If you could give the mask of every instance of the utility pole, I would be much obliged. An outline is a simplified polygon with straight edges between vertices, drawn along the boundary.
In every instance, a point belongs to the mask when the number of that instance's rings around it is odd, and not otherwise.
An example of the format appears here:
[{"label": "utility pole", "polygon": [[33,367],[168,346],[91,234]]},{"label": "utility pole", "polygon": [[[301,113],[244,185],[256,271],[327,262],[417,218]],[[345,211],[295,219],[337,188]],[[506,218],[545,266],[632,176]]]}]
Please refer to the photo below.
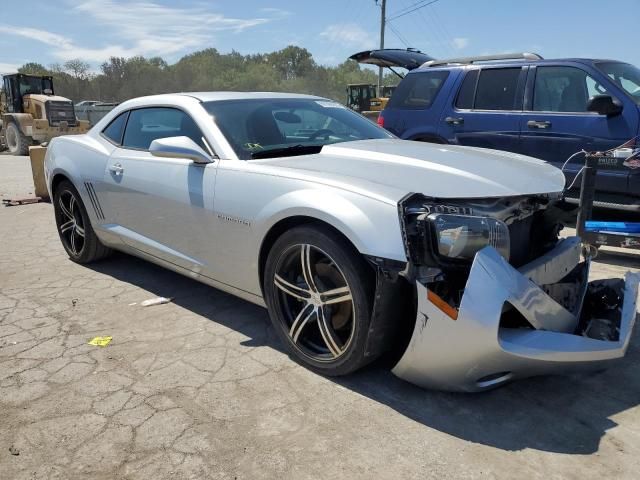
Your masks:
[{"label": "utility pole", "polygon": [[[380,49],[384,49],[385,24],[386,20],[386,0],[381,0],[381,13],[380,36]],[[383,82],[383,67],[379,67],[378,82],[378,96],[380,96]]]}]

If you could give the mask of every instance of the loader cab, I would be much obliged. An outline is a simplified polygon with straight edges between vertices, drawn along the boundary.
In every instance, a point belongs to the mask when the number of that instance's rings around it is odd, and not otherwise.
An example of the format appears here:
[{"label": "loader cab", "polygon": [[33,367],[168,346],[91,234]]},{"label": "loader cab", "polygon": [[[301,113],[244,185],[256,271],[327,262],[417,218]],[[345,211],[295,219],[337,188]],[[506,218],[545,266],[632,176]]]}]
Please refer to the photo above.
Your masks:
[{"label": "loader cab", "polygon": [[6,105],[6,112],[11,113],[26,113],[24,103],[25,97],[32,95],[44,95],[49,96],[54,95],[53,80],[51,76],[40,76],[21,74],[3,75],[3,87]]},{"label": "loader cab", "polygon": [[358,112],[362,112],[370,110],[371,104],[371,99],[377,97],[376,86],[371,84],[351,84],[347,86],[347,105],[349,108]]}]

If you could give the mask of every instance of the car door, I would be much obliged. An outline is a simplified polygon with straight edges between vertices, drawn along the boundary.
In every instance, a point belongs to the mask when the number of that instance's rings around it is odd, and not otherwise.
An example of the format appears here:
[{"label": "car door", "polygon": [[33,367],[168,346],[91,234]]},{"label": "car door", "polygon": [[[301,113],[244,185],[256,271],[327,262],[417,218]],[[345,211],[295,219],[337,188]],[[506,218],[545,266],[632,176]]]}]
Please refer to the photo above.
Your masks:
[{"label": "car door", "polygon": [[148,150],[152,141],[159,138],[179,136],[188,136],[204,149],[209,148],[195,121],[185,112],[177,108],[161,107],[150,107],[132,110],[129,115],[121,145],[113,151],[107,163],[104,182],[106,186],[108,203],[113,216],[112,230],[129,246],[184,268],[207,275],[210,270],[213,235],[213,205],[216,169],[217,163],[199,164],[187,159],[158,157],[152,155]]},{"label": "car door", "polygon": [[436,136],[438,121],[448,95],[448,91],[454,83],[458,73],[443,69],[428,69],[418,70],[407,75],[400,83],[378,120],[386,129],[403,139],[420,140],[430,139]]},{"label": "car door", "polygon": [[520,119],[526,72],[526,67],[518,66],[473,68],[467,70],[459,89],[454,90],[447,104],[448,108],[443,111],[439,124],[439,134],[450,143],[455,144],[516,152],[519,150]]},{"label": "car door", "polygon": [[[605,82],[588,73],[581,65],[553,65],[531,66],[527,82],[527,92],[521,124],[521,134],[522,150],[524,154],[550,161],[559,167],[573,154],[583,149],[590,151],[604,151],[620,145],[636,135],[637,129],[637,113],[627,109],[620,115],[610,117],[587,111],[587,103],[590,97],[601,94],[614,95],[607,89]],[[596,181],[596,190],[618,194],[626,194],[628,189],[628,170],[599,170]],[[584,163],[584,156],[578,156],[565,167],[565,173],[570,183]]]}]

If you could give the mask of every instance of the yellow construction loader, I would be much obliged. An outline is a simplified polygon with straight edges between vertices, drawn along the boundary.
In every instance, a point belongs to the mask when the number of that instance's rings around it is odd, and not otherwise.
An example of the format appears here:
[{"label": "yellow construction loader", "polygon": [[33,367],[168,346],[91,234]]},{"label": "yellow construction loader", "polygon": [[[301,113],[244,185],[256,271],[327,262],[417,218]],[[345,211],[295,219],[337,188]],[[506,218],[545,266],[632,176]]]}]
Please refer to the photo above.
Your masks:
[{"label": "yellow construction loader", "polygon": [[85,133],[90,129],[89,121],[77,119],[72,101],[64,97],[55,95],[52,77],[21,74],[3,75],[2,88],[0,92],[0,149],[7,148],[12,155],[26,155],[30,146],[40,144],[60,135]]}]

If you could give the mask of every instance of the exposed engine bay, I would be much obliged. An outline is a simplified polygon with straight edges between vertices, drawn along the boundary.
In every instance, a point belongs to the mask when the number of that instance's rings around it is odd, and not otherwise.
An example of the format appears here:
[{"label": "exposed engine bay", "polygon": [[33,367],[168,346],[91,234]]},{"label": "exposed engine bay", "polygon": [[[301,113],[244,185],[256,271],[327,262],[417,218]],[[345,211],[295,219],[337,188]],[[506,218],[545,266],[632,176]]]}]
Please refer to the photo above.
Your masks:
[{"label": "exposed engine bay", "polygon": [[[407,255],[410,260],[408,278],[425,284],[453,307],[458,307],[475,253],[489,244],[497,249],[514,268],[519,268],[551,250],[558,243],[558,236],[568,218],[575,208],[561,201],[559,194],[482,199],[440,200],[413,193],[398,203]],[[494,223],[487,228],[472,231],[465,225],[487,221]],[[456,244],[461,244],[443,252],[443,244]],[[438,222],[445,225],[444,231],[438,232]],[[451,226],[451,219],[458,220],[456,225]],[[450,225],[443,224],[443,217]]]},{"label": "exposed engine bay", "polygon": [[[392,371],[397,375],[419,385],[450,390],[477,391],[495,387],[513,379],[561,370],[596,368],[606,362],[624,355],[635,319],[640,274],[628,274],[626,280],[616,279],[588,282],[591,252],[584,247],[579,237],[560,238],[559,233],[575,211],[556,194],[473,200],[441,200],[413,194],[406,197],[398,204],[408,261],[405,269],[388,278],[376,293],[381,305],[387,290],[397,296],[399,284],[413,285],[418,307],[411,326],[403,331],[412,330],[411,337],[402,349],[404,353]],[[451,352],[456,352],[455,362],[451,362]]]}]

